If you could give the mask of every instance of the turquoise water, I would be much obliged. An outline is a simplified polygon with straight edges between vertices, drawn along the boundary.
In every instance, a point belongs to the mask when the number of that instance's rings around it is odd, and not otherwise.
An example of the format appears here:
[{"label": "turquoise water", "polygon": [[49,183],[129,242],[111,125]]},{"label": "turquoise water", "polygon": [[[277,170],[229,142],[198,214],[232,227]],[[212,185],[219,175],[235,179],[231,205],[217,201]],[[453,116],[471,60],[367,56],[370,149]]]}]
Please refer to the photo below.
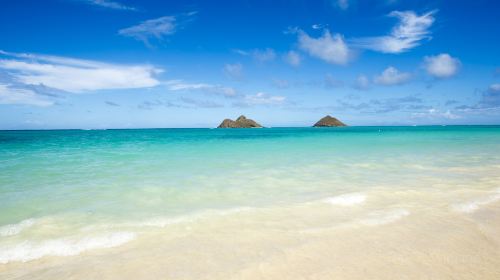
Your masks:
[{"label": "turquoise water", "polygon": [[[271,207],[293,205],[334,197],[348,193],[363,193],[381,189],[389,193],[401,190],[425,191],[434,190],[449,191],[464,190],[494,192],[499,186],[497,173],[500,163],[500,126],[433,126],[429,127],[367,127],[319,128],[216,129],[74,130],[44,131],[0,131],[0,235],[0,248],[9,253],[0,254],[1,263],[34,260],[49,255],[62,255],[49,250],[31,256],[32,250],[22,250],[18,245],[28,241],[34,244],[76,236],[92,236],[97,232],[116,228],[116,232],[133,232],[133,236],[124,236],[125,240],[132,239],[138,231],[130,225],[152,225],[154,221],[166,221],[208,211],[231,211],[237,209],[265,209]],[[474,207],[496,202],[495,197],[488,196],[491,201],[480,200]],[[347,199],[347,203],[365,200],[354,196]],[[457,199],[446,203],[452,204],[464,201]]]}]

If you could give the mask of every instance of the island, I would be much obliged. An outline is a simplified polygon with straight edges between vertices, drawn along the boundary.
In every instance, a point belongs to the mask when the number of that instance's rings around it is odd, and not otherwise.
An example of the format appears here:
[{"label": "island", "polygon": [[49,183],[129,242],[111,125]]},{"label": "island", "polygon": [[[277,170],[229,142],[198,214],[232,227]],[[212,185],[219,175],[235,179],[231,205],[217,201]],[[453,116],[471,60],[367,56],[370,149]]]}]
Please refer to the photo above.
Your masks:
[{"label": "island", "polygon": [[226,119],[222,121],[222,123],[216,128],[262,128],[262,126],[253,120],[252,119],[248,119],[243,115],[242,115],[235,120],[237,121],[234,121],[230,119]]},{"label": "island", "polygon": [[314,124],[313,127],[343,127],[347,126],[347,125],[335,118],[330,116],[331,115],[327,115]]}]

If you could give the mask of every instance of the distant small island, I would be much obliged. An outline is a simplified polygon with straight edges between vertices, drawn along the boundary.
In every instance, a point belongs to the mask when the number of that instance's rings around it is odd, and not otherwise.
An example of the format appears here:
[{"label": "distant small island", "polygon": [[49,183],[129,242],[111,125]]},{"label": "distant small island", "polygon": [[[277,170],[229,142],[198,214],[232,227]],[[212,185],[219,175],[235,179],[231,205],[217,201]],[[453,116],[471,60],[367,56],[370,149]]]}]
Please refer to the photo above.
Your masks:
[{"label": "distant small island", "polygon": [[314,124],[313,127],[343,127],[347,126],[347,125],[335,118],[330,116],[331,115],[327,115]]},{"label": "distant small island", "polygon": [[252,119],[248,119],[243,115],[242,115],[235,120],[237,121],[234,121],[230,119],[226,119],[222,121],[222,123],[216,128],[262,128],[262,126],[253,120]]}]

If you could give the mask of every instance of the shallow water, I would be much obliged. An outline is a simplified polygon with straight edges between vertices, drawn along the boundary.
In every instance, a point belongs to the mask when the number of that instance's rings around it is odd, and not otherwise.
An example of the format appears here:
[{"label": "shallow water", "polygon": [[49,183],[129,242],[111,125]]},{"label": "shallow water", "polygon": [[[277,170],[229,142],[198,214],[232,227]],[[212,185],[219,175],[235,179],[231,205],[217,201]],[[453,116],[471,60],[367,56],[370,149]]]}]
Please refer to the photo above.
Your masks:
[{"label": "shallow water", "polygon": [[0,131],[0,279],[10,279],[310,279],[355,278],[386,279],[395,278],[422,279],[500,279],[500,126],[454,126],[450,127],[375,127],[236,129],[231,130],[191,129],[24,131]]}]

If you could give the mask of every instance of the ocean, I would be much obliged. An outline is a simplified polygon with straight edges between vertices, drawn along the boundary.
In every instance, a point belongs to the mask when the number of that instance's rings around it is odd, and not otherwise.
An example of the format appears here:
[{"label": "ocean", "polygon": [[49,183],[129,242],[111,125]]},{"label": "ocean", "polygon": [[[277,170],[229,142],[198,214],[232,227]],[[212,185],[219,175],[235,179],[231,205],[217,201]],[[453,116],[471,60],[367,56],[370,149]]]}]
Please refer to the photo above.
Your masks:
[{"label": "ocean", "polygon": [[500,279],[500,126],[424,126],[414,127],[269,128],[257,129],[161,129],[0,131],[0,279],[353,279],[423,279]]}]

